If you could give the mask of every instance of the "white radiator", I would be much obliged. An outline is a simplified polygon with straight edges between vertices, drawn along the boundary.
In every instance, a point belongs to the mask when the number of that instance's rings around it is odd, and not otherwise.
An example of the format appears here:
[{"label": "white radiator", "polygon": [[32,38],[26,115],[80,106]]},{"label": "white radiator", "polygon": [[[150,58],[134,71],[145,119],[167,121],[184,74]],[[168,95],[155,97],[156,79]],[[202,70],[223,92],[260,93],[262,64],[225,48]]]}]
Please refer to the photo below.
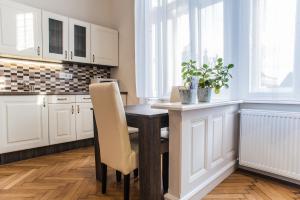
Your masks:
[{"label": "white radiator", "polygon": [[239,162],[241,166],[249,167],[293,179],[299,181],[300,179],[300,113],[292,112],[287,112],[264,110],[245,110],[241,110],[240,141],[240,157]]}]

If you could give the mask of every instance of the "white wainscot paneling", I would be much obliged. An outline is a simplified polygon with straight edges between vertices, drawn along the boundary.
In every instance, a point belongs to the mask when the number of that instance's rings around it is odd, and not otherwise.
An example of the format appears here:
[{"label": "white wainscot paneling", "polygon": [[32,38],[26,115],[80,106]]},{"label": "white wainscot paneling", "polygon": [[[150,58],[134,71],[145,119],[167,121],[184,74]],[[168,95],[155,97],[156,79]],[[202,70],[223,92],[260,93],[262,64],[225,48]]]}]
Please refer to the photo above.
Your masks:
[{"label": "white wainscot paneling", "polygon": [[224,151],[223,149],[224,154],[224,158],[227,159],[231,158],[236,157],[237,153],[237,144],[238,140],[239,124],[238,126],[239,117],[237,112],[233,112],[231,113],[227,113],[225,117],[225,123],[224,140]]},{"label": "white wainscot paneling", "polygon": [[192,131],[191,132],[191,165],[190,182],[191,182],[201,176],[206,172],[207,160],[207,120],[205,119],[201,119],[201,120],[193,122],[192,121],[191,127]]},{"label": "white wainscot paneling", "polygon": [[182,111],[174,110],[169,111],[170,129],[169,147],[170,161],[169,191],[164,198],[168,200],[174,200],[201,199],[218,184],[227,177],[235,170],[237,161],[235,150],[237,146],[238,115],[239,105],[231,105],[229,106],[223,106],[204,109],[187,110]]},{"label": "white wainscot paneling", "polygon": [[212,121],[212,146],[211,152],[212,150],[212,156],[211,167],[214,167],[221,163],[223,160],[223,120],[223,116],[216,116],[218,117],[214,117]]}]

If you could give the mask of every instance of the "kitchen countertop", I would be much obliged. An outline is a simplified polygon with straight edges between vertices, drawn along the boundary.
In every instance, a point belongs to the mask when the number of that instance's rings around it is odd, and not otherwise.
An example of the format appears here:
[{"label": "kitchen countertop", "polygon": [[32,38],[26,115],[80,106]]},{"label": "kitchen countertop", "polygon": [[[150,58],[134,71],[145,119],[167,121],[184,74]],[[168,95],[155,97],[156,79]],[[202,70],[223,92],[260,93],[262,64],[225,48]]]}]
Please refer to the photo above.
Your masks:
[{"label": "kitchen countertop", "polygon": [[152,105],[152,108],[164,109],[168,110],[183,111],[195,110],[202,109],[210,108],[214,107],[218,107],[222,106],[238,104],[243,103],[243,101],[239,100],[232,100],[230,101],[215,101],[207,103],[200,103],[196,104],[186,105],[179,103],[157,103]]},{"label": "kitchen countertop", "polygon": [[[0,90],[0,96],[22,96],[39,95],[89,95],[89,92],[28,92],[30,91],[26,92],[1,92]],[[126,95],[129,93],[127,92],[121,91],[123,92],[120,92],[121,94]]]},{"label": "kitchen countertop", "polygon": [[0,92],[0,96],[19,96],[40,95],[89,95],[89,93],[87,92]]}]

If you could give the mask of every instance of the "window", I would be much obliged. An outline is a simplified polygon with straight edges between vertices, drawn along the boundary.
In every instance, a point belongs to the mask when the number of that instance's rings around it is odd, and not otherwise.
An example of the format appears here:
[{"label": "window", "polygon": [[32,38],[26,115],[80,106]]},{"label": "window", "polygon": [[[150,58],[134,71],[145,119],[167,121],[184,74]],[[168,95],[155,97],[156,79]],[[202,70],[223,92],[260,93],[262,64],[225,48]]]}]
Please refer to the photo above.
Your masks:
[{"label": "window", "polygon": [[224,3],[230,1],[216,0],[144,0],[142,1],[136,1],[135,19],[136,31],[136,52],[135,56],[136,60],[136,76],[137,96],[143,98],[156,98],[167,97],[170,93],[172,86],[182,85],[181,74],[181,63],[191,58],[197,60],[199,64],[208,63],[212,62],[218,57],[224,57]]},{"label": "window", "polygon": [[295,53],[296,31],[297,0],[251,0],[250,23],[250,64],[249,62],[250,70],[250,93],[289,93],[293,92],[295,83],[294,84],[295,73],[294,69],[295,65]]},{"label": "window", "polygon": [[216,2],[207,4],[203,4],[200,9],[200,16],[201,20],[200,25],[201,29],[200,40],[201,52],[200,50],[201,62],[203,64],[207,64],[211,62],[215,62],[216,57],[222,57],[223,59],[224,53],[224,24],[223,1]]}]

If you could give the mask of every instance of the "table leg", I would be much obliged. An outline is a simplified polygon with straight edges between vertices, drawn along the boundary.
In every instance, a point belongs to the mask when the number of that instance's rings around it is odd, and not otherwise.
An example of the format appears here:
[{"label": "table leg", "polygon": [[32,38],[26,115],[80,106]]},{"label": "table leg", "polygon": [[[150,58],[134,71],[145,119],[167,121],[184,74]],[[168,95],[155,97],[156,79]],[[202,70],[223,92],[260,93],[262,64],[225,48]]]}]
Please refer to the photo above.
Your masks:
[{"label": "table leg", "polygon": [[160,144],[160,119],[153,117],[146,117],[141,120],[141,124],[139,124],[139,171],[140,179],[139,177],[140,185],[140,200],[159,200],[162,198],[161,179],[161,167]]},{"label": "table leg", "polygon": [[102,173],[101,162],[100,149],[98,137],[98,131],[95,118],[94,114],[93,115],[94,134],[94,141],[95,157],[95,162],[96,174],[96,178],[98,181],[102,181]]}]

